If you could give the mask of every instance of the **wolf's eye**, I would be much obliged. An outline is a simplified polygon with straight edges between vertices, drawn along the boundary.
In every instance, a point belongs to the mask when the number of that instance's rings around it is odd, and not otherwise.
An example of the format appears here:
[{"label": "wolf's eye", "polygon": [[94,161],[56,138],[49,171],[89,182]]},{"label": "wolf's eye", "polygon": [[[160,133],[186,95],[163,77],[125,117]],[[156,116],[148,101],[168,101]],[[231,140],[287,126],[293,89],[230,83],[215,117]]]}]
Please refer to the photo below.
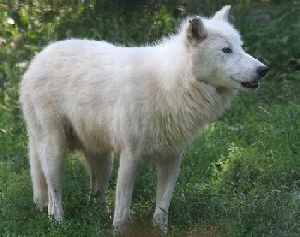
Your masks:
[{"label": "wolf's eye", "polygon": [[228,47],[225,47],[221,50],[225,53],[232,53],[232,49]]}]

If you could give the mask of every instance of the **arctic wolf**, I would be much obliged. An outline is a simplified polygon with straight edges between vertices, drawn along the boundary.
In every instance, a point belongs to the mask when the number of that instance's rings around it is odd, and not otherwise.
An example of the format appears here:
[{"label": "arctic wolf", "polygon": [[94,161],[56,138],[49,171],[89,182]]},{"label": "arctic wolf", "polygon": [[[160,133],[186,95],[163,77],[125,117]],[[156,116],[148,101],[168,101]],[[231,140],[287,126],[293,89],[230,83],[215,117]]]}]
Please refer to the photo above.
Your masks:
[{"label": "arctic wolf", "polygon": [[113,152],[117,151],[120,155],[113,224],[117,234],[124,231],[129,218],[133,186],[139,164],[146,159],[151,159],[156,164],[157,174],[157,183],[156,206],[153,216],[153,224],[163,232],[167,232],[168,210],[174,186],[179,173],[182,154],[186,146],[199,132],[204,125],[210,123],[220,117],[229,105],[236,89],[247,91],[259,88],[258,82],[267,72],[269,68],[243,51],[240,35],[228,21],[229,6],[225,6],[211,18],[192,17],[184,21],[177,34],[165,39],[159,44],[147,47],[120,47],[103,41],[81,40],[67,40],[51,44],[36,56],[25,73],[20,86],[20,98],[29,136],[29,153],[34,195],[34,200],[39,207],[48,206],[48,213],[58,220],[63,219],[62,198],[62,184],[67,150],[83,150],[89,168],[91,192],[101,191],[103,205],[107,202],[106,195],[113,162]]}]

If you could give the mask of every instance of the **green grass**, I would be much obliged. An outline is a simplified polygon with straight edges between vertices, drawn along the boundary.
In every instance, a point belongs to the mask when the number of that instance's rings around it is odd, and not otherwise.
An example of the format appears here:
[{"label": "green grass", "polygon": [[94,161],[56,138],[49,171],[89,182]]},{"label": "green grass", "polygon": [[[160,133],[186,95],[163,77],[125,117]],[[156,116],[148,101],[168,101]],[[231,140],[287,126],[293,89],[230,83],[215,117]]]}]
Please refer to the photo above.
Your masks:
[{"label": "green grass", "polygon": [[[298,38],[300,32],[299,17],[299,2],[275,4],[258,1],[253,7],[239,2],[233,9],[234,22],[242,32],[246,50],[271,66],[271,70],[258,91],[251,93],[239,93],[230,108],[222,119],[206,127],[185,152],[181,172],[174,193],[169,212],[170,236],[217,237],[260,236],[289,237],[300,236],[300,161],[299,157],[300,139],[300,68]],[[34,5],[28,0],[25,5],[12,5],[13,1],[0,3],[0,18],[2,25],[0,36],[0,63],[0,236],[112,236],[112,221],[109,215],[102,213],[100,205],[88,203],[89,179],[83,167],[74,155],[69,155],[64,183],[63,203],[65,215],[65,221],[59,225],[48,218],[46,210],[39,212],[32,202],[32,191],[27,154],[27,138],[18,103],[18,83],[25,68],[24,64],[44,45],[53,40],[65,38],[69,33],[76,37],[103,38],[128,45],[150,42],[164,34],[174,31],[174,27],[183,13],[178,13],[169,5],[151,5],[143,10],[139,9],[126,9],[127,13],[122,13],[122,9],[101,4],[93,11],[84,4],[76,1],[70,1],[75,7],[71,9],[66,7],[66,3],[58,1],[45,9],[46,1],[41,1],[42,5]],[[133,195],[132,218],[132,231],[129,236],[154,236],[150,223],[155,206],[155,169],[151,163],[147,163],[141,167]],[[271,17],[268,27],[258,24],[251,12],[256,5]],[[114,193],[118,161],[116,160],[108,194],[110,210],[114,209]],[[220,1],[214,1],[202,12],[212,12],[221,6]],[[14,26],[5,23],[8,16],[15,20]],[[154,26],[150,23],[154,21],[159,22]],[[153,12],[145,16],[144,11]]]}]

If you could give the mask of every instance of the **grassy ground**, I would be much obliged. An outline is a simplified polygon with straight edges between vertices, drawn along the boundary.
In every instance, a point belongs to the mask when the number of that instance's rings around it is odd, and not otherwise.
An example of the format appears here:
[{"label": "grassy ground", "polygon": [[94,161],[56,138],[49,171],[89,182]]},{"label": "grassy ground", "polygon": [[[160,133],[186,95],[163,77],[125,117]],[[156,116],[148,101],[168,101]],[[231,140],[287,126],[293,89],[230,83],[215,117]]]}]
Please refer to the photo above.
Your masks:
[{"label": "grassy ground", "polygon": [[[298,37],[300,31],[299,18],[299,6],[295,0],[293,5],[263,5],[259,5],[265,15],[270,18],[266,26],[254,15],[252,7],[239,4],[233,12],[235,23],[241,31],[247,51],[255,55],[271,66],[271,71],[262,84],[260,90],[253,93],[239,93],[224,117],[215,123],[208,126],[188,148],[184,156],[181,173],[176,186],[169,213],[170,236],[217,237],[259,236],[289,237],[300,236],[300,161],[299,157],[300,137],[300,72]],[[46,211],[40,213],[32,203],[32,192],[27,155],[27,139],[17,100],[17,86],[24,69],[24,64],[39,48],[50,40],[64,38],[63,29],[75,25],[74,29],[81,29],[80,16],[87,13],[83,10],[70,21],[57,20],[53,15],[57,12],[54,8],[43,27],[32,24],[30,29],[26,20],[26,8],[14,7],[4,2],[0,16],[3,21],[10,17],[15,17],[15,25],[3,24],[0,48],[0,81],[1,85],[0,96],[0,236],[112,236],[110,215],[103,214],[99,205],[87,203],[88,179],[83,167],[74,155],[70,154],[67,163],[63,201],[65,220],[60,226],[49,220]],[[129,236],[155,236],[150,224],[155,205],[155,169],[150,163],[146,163],[141,169],[134,191],[132,211],[132,227]],[[167,28],[170,33],[177,21],[168,8],[156,8],[153,17],[164,27],[156,28],[144,35],[155,38]],[[106,22],[102,28],[108,39],[116,38],[126,44],[134,44],[130,40],[131,33],[120,29],[120,35],[113,34],[118,27],[122,28],[126,17],[115,18],[121,22]],[[108,195],[110,207],[113,211],[115,183],[118,161],[116,161]],[[90,20],[91,27],[88,32],[72,32],[77,36],[83,37],[89,33],[92,38],[102,37],[96,29],[98,22]],[[137,27],[143,31],[146,21],[138,20]],[[37,21],[44,21],[45,15],[34,15]],[[18,14],[24,18],[16,22]],[[28,9],[38,14],[37,8]],[[143,33],[136,42],[142,42]],[[102,19],[102,13],[96,19]],[[139,17],[137,12],[132,17]],[[148,16],[146,20],[154,20]]]}]

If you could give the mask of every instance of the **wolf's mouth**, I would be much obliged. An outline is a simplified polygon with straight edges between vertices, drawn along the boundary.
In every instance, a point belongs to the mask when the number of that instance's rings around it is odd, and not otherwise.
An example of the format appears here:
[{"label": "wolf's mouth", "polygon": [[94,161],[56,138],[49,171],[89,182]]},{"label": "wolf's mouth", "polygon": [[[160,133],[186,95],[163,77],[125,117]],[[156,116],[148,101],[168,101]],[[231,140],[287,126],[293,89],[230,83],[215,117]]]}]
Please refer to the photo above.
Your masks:
[{"label": "wolf's mouth", "polygon": [[258,82],[256,81],[252,82],[241,82],[242,87],[252,89],[257,89],[259,86]]}]

